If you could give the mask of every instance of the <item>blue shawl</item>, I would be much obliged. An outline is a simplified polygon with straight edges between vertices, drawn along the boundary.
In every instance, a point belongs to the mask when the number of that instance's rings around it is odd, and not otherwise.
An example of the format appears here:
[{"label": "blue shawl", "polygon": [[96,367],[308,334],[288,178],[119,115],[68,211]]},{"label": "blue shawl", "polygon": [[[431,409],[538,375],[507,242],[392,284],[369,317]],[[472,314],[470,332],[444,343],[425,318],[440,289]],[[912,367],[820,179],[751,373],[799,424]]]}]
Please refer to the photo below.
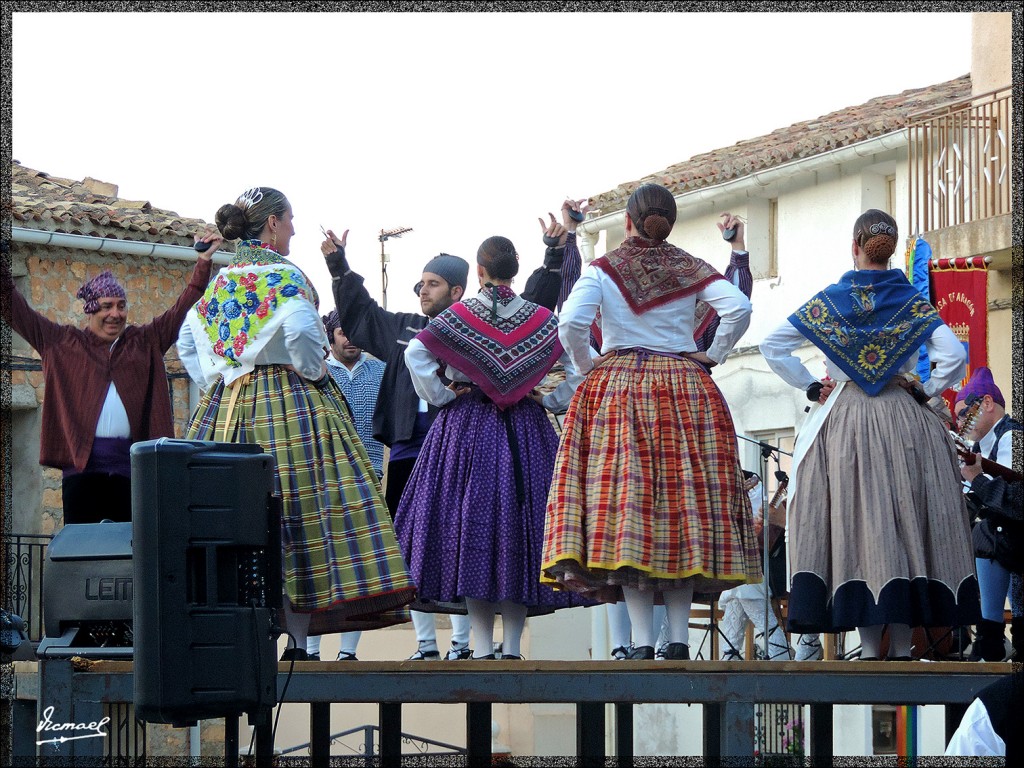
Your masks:
[{"label": "blue shawl", "polygon": [[791,324],[833,361],[870,396],[877,395],[905,362],[942,322],[937,311],[910,283],[901,270],[848,271],[840,280],[817,294],[788,318]]}]

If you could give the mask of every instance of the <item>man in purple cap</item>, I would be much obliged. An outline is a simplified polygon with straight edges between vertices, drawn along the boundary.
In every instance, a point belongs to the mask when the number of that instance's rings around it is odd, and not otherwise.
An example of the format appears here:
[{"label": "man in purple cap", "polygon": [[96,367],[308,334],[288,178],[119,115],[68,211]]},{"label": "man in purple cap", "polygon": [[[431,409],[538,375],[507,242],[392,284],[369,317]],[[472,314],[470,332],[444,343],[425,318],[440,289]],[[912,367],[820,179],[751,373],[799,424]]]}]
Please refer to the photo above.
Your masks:
[{"label": "man in purple cap", "polygon": [[[1016,504],[1006,481],[982,473],[980,462],[962,466],[962,475],[969,485],[970,496],[979,518],[973,523],[972,534],[982,605],[982,615],[970,656],[972,660],[1001,661],[1005,658],[1004,635],[1004,604],[1009,594],[1012,616],[1011,627],[1015,661],[1024,661],[1024,521],[1024,513],[1019,502],[1020,484],[1016,482]],[[1024,429],[1021,423],[1006,414],[1004,398],[987,367],[979,367],[972,374],[967,384],[957,393],[953,413],[960,429],[973,404],[977,404],[976,420],[965,436],[973,442],[973,451],[990,460],[1007,467],[1012,466],[1012,448],[1013,432]]]},{"label": "man in purple cap", "polygon": [[199,256],[188,284],[172,308],[142,327],[127,323],[128,304],[126,293],[110,271],[105,271],[84,283],[76,296],[84,301],[85,328],[55,323],[33,309],[15,287],[9,270],[5,265],[2,276],[4,320],[41,355],[45,386],[40,443],[40,464],[63,470],[63,523],[91,523],[106,519],[118,522],[131,522],[130,447],[133,442],[174,436],[171,405],[163,356],[176,340],[186,313],[202,296],[211,272],[211,257],[220,242],[214,241],[212,247]]}]

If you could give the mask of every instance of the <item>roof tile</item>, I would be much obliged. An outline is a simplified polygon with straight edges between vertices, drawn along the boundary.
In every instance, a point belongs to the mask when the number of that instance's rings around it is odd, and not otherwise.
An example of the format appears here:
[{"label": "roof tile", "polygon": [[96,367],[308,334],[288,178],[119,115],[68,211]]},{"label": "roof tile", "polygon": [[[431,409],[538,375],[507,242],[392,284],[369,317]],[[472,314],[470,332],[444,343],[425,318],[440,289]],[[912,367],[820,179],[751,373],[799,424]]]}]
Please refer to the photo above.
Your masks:
[{"label": "roof tile", "polygon": [[906,90],[899,94],[883,96],[812,119],[777,129],[766,135],[741,141],[731,146],[700,154],[636,181],[623,182],[611,190],[592,196],[589,201],[591,208],[610,213],[624,208],[629,196],[641,183],[655,181],[677,193],[721,183],[788,162],[815,156],[834,149],[901,130],[909,124],[908,115],[925,109],[965,98],[971,94],[970,74],[959,78],[923,88]]},{"label": "roof tile", "polygon": [[11,198],[13,218],[27,227],[64,233],[190,246],[193,241],[192,235],[203,231],[208,223],[200,219],[183,217],[175,212],[156,208],[148,201],[134,201],[117,198],[117,185],[87,177],[81,181],[57,177],[24,166],[16,160],[11,162]]}]

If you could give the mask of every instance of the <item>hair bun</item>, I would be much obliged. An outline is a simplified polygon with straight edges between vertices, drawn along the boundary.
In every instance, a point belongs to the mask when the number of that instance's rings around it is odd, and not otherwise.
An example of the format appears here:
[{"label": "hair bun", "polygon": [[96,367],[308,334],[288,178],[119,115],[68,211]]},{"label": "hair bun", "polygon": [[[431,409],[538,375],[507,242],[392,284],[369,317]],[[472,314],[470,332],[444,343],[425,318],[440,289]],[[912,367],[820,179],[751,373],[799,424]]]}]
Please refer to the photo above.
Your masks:
[{"label": "hair bun", "polygon": [[666,217],[657,213],[653,213],[648,215],[643,221],[643,231],[652,239],[658,241],[662,241],[666,239],[672,230],[672,225]]},{"label": "hair bun", "polygon": [[246,229],[246,221],[245,212],[234,203],[222,205],[218,210],[215,217],[215,222],[218,229],[226,240],[235,240],[241,237]]},{"label": "hair bun", "polygon": [[864,244],[863,251],[870,261],[874,263],[882,263],[888,260],[895,251],[896,245],[896,239],[892,236],[888,234],[877,234],[868,238]]}]

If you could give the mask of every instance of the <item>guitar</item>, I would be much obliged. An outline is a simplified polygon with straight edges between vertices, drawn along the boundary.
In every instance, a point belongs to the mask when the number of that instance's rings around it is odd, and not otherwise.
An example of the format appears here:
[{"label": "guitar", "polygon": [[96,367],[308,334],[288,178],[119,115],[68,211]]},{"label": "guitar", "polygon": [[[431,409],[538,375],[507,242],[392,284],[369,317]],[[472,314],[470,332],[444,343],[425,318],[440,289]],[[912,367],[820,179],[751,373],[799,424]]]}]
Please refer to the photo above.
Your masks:
[{"label": "guitar", "polygon": [[[777,489],[768,505],[769,543],[769,551],[774,550],[777,543],[785,530],[785,509],[780,506],[785,502],[787,495],[787,490],[789,479],[788,475],[781,471],[776,473],[779,481]],[[778,522],[781,517],[782,523]]]},{"label": "guitar", "polygon": [[1007,482],[1020,482],[1024,477],[1019,472],[986,458],[980,454],[973,452],[967,442],[966,436],[973,430],[979,417],[982,398],[976,395],[971,395],[966,399],[967,409],[963,416],[963,423],[958,430],[949,432],[958,453],[966,465],[973,465],[976,461],[980,461],[983,473],[1002,478]]}]

